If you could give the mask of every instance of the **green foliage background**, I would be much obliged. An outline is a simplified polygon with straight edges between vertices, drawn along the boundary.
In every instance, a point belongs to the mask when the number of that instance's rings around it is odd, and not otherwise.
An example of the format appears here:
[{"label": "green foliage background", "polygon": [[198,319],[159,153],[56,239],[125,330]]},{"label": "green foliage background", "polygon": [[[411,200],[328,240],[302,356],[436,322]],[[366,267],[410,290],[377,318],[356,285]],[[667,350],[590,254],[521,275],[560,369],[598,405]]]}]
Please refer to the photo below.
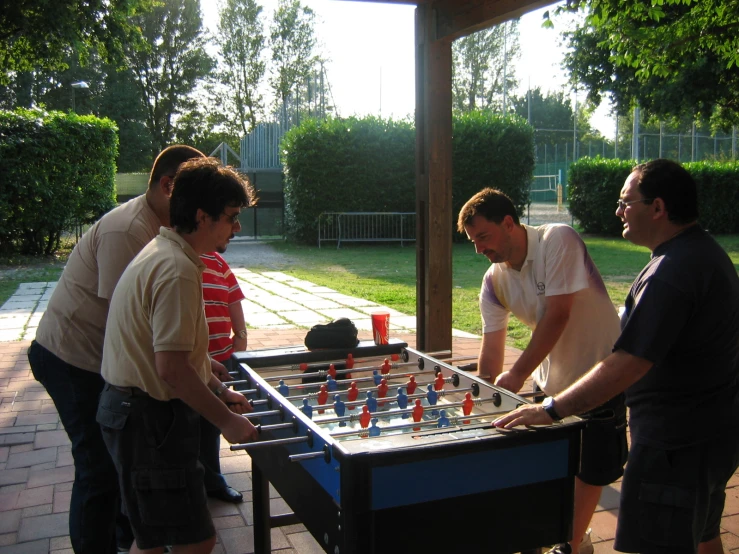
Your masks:
[{"label": "green foliage background", "polygon": [[[599,158],[582,158],[570,166],[569,175],[569,210],[580,223],[584,232],[609,236],[620,236],[623,229],[622,221],[615,216],[616,204],[625,181],[635,164],[634,160],[610,160]],[[683,164],[696,181],[699,200],[699,223],[706,229],[715,234],[739,233],[739,212],[736,208],[739,202],[739,163],[694,162]]]},{"label": "green foliage background", "polygon": [[[368,118],[329,119],[324,121],[308,120],[286,133],[281,146],[285,180],[285,226],[288,237],[301,243],[315,243],[317,236],[317,218],[323,212],[416,212],[415,163],[415,129],[411,122]],[[487,112],[470,112],[453,119],[453,162],[454,173],[452,196],[454,214],[475,193],[489,185],[507,192],[522,215],[527,199],[528,189],[534,166],[533,130],[524,120],[515,116],[503,117]]]},{"label": "green foliage background", "polygon": [[118,145],[117,128],[112,121],[89,116],[20,109],[12,112],[0,110],[0,253],[19,252],[25,254],[51,254],[57,249],[63,232],[77,224],[90,224],[115,206],[115,162]]}]

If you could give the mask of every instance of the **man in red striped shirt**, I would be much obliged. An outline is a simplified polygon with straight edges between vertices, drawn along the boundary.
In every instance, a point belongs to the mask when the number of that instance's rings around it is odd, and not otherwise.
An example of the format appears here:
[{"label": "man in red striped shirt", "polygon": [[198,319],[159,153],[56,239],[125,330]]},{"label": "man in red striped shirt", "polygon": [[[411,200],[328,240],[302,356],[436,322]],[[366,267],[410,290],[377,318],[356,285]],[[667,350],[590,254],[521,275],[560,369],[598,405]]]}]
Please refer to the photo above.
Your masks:
[{"label": "man in red striped shirt", "polygon": [[[215,252],[199,256],[207,268],[203,272],[203,296],[209,333],[209,356],[230,370],[232,351],[245,351],[247,346],[247,334],[241,302],[245,297],[236,279],[225,260]],[[238,503],[244,501],[241,493],[228,485],[220,470],[219,454],[220,440],[220,430],[201,417],[201,444],[200,461],[205,469],[204,482],[208,496],[227,502]],[[217,375],[223,381],[231,380],[230,374]]]}]

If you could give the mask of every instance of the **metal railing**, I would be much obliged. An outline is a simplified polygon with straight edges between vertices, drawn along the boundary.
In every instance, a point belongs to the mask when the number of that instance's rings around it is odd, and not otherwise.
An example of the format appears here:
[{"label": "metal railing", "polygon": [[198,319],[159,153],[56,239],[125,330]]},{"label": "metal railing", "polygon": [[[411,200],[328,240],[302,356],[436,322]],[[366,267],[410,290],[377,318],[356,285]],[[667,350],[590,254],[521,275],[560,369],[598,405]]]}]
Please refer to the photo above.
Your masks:
[{"label": "metal railing", "polygon": [[402,247],[407,242],[415,242],[416,224],[416,214],[412,212],[325,212],[318,217],[318,246],[321,247],[321,243],[327,241],[337,241],[337,250],[343,242],[400,242]]}]

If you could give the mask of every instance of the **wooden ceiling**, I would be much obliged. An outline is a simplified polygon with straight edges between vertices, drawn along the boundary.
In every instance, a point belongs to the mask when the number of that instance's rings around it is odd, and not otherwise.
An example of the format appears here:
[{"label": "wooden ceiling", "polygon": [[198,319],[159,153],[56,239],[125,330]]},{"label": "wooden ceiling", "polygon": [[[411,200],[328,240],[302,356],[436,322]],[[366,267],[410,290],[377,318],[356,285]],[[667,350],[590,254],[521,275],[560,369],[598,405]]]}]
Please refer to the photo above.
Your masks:
[{"label": "wooden ceiling", "polygon": [[436,33],[435,40],[444,39],[453,40],[491,26],[519,17],[528,12],[555,3],[555,0],[341,0],[405,5],[426,6],[431,8],[435,11],[436,25]]}]

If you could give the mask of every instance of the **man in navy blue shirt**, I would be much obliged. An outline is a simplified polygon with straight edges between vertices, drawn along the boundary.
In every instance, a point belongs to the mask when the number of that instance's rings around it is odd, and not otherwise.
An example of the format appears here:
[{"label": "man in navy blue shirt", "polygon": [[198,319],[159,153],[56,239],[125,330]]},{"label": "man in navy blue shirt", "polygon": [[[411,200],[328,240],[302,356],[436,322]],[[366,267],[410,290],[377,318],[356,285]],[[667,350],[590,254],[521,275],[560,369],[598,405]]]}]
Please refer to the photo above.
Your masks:
[{"label": "man in navy blue shirt", "polygon": [[685,169],[675,162],[659,159],[635,167],[623,186],[616,213],[624,223],[623,237],[652,251],[651,259],[632,285],[621,321],[621,334],[614,346],[614,352],[569,388],[539,405],[527,405],[496,420],[495,426],[509,428],[521,425],[547,424],[566,416],[583,413],[625,390],[630,414],[631,449],[623,481],[615,550],[648,554],[723,554],[719,525],[725,501],[725,486],[739,464],[739,277],[728,255],[698,223],[696,183]]}]

